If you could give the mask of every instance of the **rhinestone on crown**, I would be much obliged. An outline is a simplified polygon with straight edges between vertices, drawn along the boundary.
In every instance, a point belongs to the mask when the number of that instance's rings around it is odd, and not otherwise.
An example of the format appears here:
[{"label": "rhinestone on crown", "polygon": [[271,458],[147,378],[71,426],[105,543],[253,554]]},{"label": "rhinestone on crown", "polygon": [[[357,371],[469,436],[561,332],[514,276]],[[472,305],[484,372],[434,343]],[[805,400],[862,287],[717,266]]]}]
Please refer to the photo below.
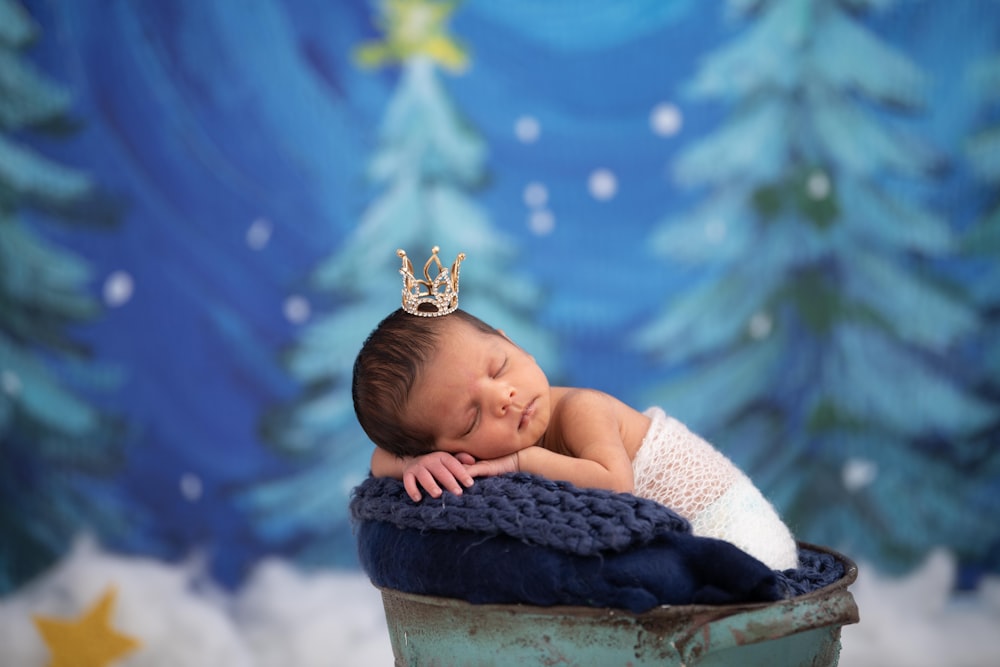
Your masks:
[{"label": "rhinestone on crown", "polygon": [[[416,278],[413,274],[413,264],[402,249],[397,250],[397,254],[403,262],[399,272],[403,276],[402,307],[408,314],[424,317],[436,317],[446,315],[458,308],[459,274],[460,263],[465,259],[465,253],[459,253],[450,270],[442,264],[438,256],[440,250],[438,246],[434,246],[423,268],[424,279]],[[437,273],[433,280],[430,275],[430,268],[432,263],[436,265]]]}]

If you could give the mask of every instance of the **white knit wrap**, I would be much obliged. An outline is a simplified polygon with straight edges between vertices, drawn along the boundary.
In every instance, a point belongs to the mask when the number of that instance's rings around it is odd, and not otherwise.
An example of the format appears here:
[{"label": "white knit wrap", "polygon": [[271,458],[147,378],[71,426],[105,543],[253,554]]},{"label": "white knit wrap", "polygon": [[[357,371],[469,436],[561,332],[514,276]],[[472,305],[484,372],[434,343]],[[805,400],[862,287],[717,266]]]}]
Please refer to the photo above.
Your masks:
[{"label": "white knit wrap", "polygon": [[635,495],[654,500],[669,507],[689,520],[694,534],[726,540],[754,556],[773,569],[783,570],[798,567],[797,550],[795,540],[772,506],[746,476],[727,457],[659,408],[653,407],[644,412],[651,420],[651,425],[633,461]]}]

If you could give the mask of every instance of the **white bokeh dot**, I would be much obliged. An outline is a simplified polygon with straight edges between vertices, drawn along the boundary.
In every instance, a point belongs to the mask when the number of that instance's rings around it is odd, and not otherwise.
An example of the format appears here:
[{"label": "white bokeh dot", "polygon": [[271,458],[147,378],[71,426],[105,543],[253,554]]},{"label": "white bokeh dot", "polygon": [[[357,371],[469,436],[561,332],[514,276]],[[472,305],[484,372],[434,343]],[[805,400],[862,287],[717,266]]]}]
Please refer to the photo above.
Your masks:
[{"label": "white bokeh dot", "polygon": [[181,476],[179,484],[181,494],[187,500],[193,502],[199,500],[203,493],[203,484],[201,478],[192,473],[186,473]]},{"label": "white bokeh dot", "polygon": [[706,240],[715,244],[720,243],[726,238],[727,232],[727,226],[725,221],[716,218],[706,222],[704,228],[704,232]]},{"label": "white bokeh dot", "polygon": [[9,396],[15,396],[20,394],[22,383],[19,375],[13,371],[5,368],[0,374],[0,388],[2,388],[3,392]]},{"label": "white bokeh dot", "polygon": [[555,225],[555,218],[551,211],[542,209],[533,211],[528,218],[528,225],[530,230],[537,236],[545,236],[550,234],[554,231]]},{"label": "white bokeh dot", "polygon": [[807,190],[810,196],[815,200],[819,200],[824,199],[829,196],[831,188],[830,180],[826,174],[820,170],[810,175],[807,182]]},{"label": "white bokeh dot", "polygon": [[847,460],[842,469],[842,482],[849,492],[854,492],[858,491],[874,482],[878,475],[878,466],[875,462],[865,459],[852,458]]},{"label": "white bokeh dot", "polygon": [[245,239],[247,246],[254,250],[260,250],[267,246],[270,240],[273,230],[273,226],[270,220],[263,218],[257,218],[251,223],[246,232]]},{"label": "white bokeh dot", "polygon": [[525,115],[518,118],[515,123],[514,129],[515,135],[519,141],[526,144],[533,143],[538,140],[541,132],[540,122],[532,116]]},{"label": "white bokeh dot", "polygon": [[752,339],[759,340],[764,338],[769,335],[773,327],[773,322],[771,317],[765,313],[756,313],[751,318],[748,324],[748,332]]},{"label": "white bokeh dot", "polygon": [[292,295],[287,298],[283,305],[284,314],[287,320],[295,324],[301,324],[308,320],[311,314],[311,308],[308,300],[301,296],[297,295]]},{"label": "white bokeh dot", "polygon": [[523,200],[526,205],[533,209],[544,207],[548,201],[548,190],[544,185],[538,182],[532,182],[527,185],[523,192]]},{"label": "white bokeh dot", "polygon": [[133,295],[134,291],[134,282],[132,276],[126,271],[119,270],[111,273],[106,279],[103,286],[103,298],[105,303],[110,307],[118,307],[123,305],[129,301]]},{"label": "white bokeh dot", "polygon": [[666,137],[675,135],[680,131],[683,121],[682,115],[679,109],[673,104],[664,102],[654,107],[650,114],[650,125],[652,130],[656,135]]},{"label": "white bokeh dot", "polygon": [[592,172],[588,180],[588,188],[591,196],[600,201],[606,201],[611,199],[617,194],[618,188],[617,178],[610,170],[601,168]]}]

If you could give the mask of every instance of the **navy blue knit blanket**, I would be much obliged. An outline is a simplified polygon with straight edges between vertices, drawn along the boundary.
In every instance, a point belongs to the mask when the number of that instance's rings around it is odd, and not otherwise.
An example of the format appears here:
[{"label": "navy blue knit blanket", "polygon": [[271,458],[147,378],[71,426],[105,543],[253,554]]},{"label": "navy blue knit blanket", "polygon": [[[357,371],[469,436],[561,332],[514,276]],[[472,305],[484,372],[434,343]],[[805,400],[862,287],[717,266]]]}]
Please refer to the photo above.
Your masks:
[{"label": "navy blue knit blanket", "polygon": [[412,502],[398,480],[371,477],[354,489],[350,505],[362,567],[375,585],[412,593],[456,598],[475,603],[519,603],[537,605],[575,605],[622,608],[639,613],[663,604],[721,604],[771,601],[801,594],[835,582],[845,574],[843,564],[828,553],[800,549],[800,568],[778,573],[728,542],[692,535],[688,521],[658,503],[628,494],[579,487],[522,473],[479,479],[459,497],[446,492],[440,498]]}]

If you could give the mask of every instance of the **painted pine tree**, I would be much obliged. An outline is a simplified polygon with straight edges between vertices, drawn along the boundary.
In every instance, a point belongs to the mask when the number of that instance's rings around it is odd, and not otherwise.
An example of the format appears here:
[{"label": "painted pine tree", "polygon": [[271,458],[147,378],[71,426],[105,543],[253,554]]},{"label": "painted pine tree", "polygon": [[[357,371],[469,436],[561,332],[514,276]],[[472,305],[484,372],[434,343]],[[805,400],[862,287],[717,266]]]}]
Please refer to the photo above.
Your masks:
[{"label": "painted pine tree", "polygon": [[[991,206],[964,239],[966,251],[983,260],[982,267],[983,273],[978,276],[973,287],[977,301],[991,315],[988,329],[984,330],[984,340],[987,344],[985,362],[981,369],[984,380],[997,380],[1000,376],[1000,320],[996,317],[1000,308],[1000,267],[996,260],[1000,255],[1000,198],[994,197]],[[1000,124],[994,120],[975,133],[968,141],[966,152],[969,163],[980,182],[989,190],[995,193],[1000,189]],[[1000,54],[971,66],[969,81],[972,93],[982,96],[983,115],[987,118],[995,118],[1000,106]]]},{"label": "painted pine tree", "polygon": [[[981,185],[989,193],[983,215],[963,238],[963,248],[977,269],[971,286],[975,300],[982,313],[983,323],[974,342],[974,354],[979,363],[976,367],[976,387],[993,401],[1000,402],[1000,260],[1000,197],[995,193],[1000,192],[1000,124],[997,120],[1000,109],[1000,51],[986,59],[970,66],[968,80],[970,96],[980,100],[984,125],[968,139],[966,150],[968,162]],[[992,489],[982,491],[980,503],[994,503],[1000,489],[1000,421],[995,421],[974,435],[969,443],[970,455],[967,466],[979,475],[993,480]],[[981,564],[994,570],[1000,568],[1000,536],[991,535],[992,544],[986,544],[992,558]]]},{"label": "painted pine tree", "polygon": [[688,149],[674,166],[680,183],[704,189],[704,200],[695,210],[657,226],[652,242],[659,257],[694,267],[690,288],[672,298],[635,339],[639,347],[665,366],[667,380],[650,395],[713,440],[747,470],[777,504],[800,539],[839,546],[892,570],[912,566],[935,544],[944,544],[969,557],[981,546],[983,525],[993,525],[964,464],[963,437],[996,419],[996,410],[962,385],[953,348],[978,327],[977,314],[964,293],[935,270],[935,262],[955,253],[955,239],[946,221],[919,203],[921,189],[933,184],[937,158],[925,145],[902,131],[895,117],[924,105],[924,75],[907,58],[863,26],[864,12],[885,3],[859,0],[732,0],[728,7],[747,24],[738,37],[705,58],[689,90],[697,98],[718,100],[732,110],[722,127]]},{"label": "painted pine tree", "polygon": [[420,268],[434,245],[440,246],[442,261],[449,265],[460,251],[468,255],[461,274],[461,307],[503,329],[545,364],[554,364],[554,343],[532,324],[531,313],[540,299],[539,290],[518,272],[516,247],[494,229],[472,193],[484,182],[485,145],[458,113],[438,80],[439,67],[458,73],[465,67],[467,55],[444,31],[454,4],[419,0],[389,0],[379,21],[386,39],[363,45],[355,54],[362,67],[400,65],[402,74],[381,124],[377,148],[369,164],[369,178],[380,193],[363,214],[354,233],[311,274],[314,288],[337,305],[307,326],[285,360],[289,372],[304,389],[300,398],[265,418],[265,431],[279,452],[308,462],[301,472],[255,489],[249,497],[264,535],[272,541],[299,541],[302,560],[329,562],[330,544],[350,539],[346,511],[349,491],[366,476],[373,447],[357,423],[350,394],[353,361],[367,335],[381,319],[399,306],[402,284],[396,250],[402,247]]},{"label": "painted pine tree", "polygon": [[63,133],[71,129],[69,96],[28,61],[23,52],[37,32],[27,13],[12,0],[0,0],[0,462],[0,593],[34,575],[62,554],[79,529],[103,533],[116,527],[115,512],[101,479],[115,470],[119,459],[120,427],[85,397],[86,391],[107,388],[114,374],[90,360],[86,347],[75,335],[76,328],[100,315],[100,305],[91,294],[92,273],[86,261],[45,238],[40,227],[49,224],[109,223],[96,186],[84,173],[52,161],[26,145],[32,135]]}]

